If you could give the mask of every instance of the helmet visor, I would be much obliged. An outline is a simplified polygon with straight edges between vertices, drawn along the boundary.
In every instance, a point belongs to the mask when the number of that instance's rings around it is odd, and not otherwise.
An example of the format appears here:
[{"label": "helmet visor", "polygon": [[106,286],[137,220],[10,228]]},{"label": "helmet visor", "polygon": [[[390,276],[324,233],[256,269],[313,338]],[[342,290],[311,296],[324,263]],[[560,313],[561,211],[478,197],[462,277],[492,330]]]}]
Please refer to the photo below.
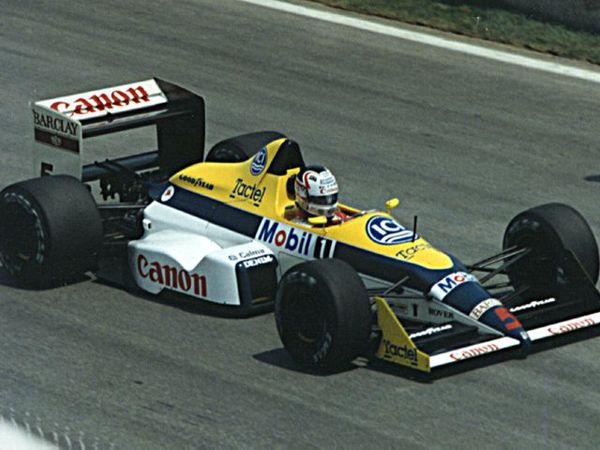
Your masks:
[{"label": "helmet visor", "polygon": [[323,196],[311,196],[309,200],[312,203],[316,205],[324,206],[328,206],[335,205],[337,202],[338,196],[337,192],[336,194],[334,194]]}]

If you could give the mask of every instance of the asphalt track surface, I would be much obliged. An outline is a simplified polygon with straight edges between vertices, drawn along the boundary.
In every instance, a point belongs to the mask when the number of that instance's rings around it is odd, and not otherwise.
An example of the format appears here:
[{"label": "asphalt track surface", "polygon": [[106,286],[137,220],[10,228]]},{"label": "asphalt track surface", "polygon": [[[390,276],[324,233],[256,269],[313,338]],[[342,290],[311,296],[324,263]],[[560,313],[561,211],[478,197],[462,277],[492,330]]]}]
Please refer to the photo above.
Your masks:
[{"label": "asphalt track surface", "polygon": [[[551,201],[567,202],[582,211],[600,237],[599,94],[599,85],[508,65],[273,11],[231,0],[168,2],[118,1],[88,2],[3,0],[0,17],[1,187],[31,175],[32,124],[27,102],[157,76],[176,82],[206,96],[208,145],[228,136],[263,129],[281,130],[301,143],[307,161],[326,164],[337,173],[345,202],[364,208],[379,207],[392,195],[402,199],[398,216],[408,224],[417,213],[420,231],[433,243],[449,249],[468,262],[498,250],[505,225],[521,209]],[[0,415],[60,437],[104,448],[426,448],[595,448],[598,441],[600,338],[585,340],[528,357],[460,372],[428,383],[370,365],[325,378],[298,371],[282,349],[271,314],[240,320],[211,316],[186,307],[90,281],[38,293],[11,287],[4,278],[0,293]],[[99,140],[95,156],[124,154],[152,140],[134,133],[126,142]]]}]

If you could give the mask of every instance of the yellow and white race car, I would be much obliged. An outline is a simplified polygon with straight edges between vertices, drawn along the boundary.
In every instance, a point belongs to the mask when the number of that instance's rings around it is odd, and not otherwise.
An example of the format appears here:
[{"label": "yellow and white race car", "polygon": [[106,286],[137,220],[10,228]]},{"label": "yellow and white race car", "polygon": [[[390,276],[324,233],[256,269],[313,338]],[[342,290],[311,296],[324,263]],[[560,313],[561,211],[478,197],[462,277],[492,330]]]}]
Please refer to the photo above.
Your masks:
[{"label": "yellow and white race car", "polygon": [[[525,351],[536,341],[600,324],[600,298],[594,286],[598,279],[598,248],[593,233],[581,214],[563,204],[545,204],[518,214],[507,226],[502,253],[468,266],[426,241],[413,226],[406,228],[391,214],[398,200],[388,200],[385,211],[357,209],[340,204],[346,220],[333,224],[321,216],[299,224],[290,213],[296,207],[293,192],[294,178],[305,164],[298,144],[277,132],[256,132],[219,141],[204,157],[204,102],[201,97],[181,87],[159,79],[150,80],[37,102],[32,104],[36,142],[43,144],[34,152],[39,177],[11,185],[0,193],[0,255],[4,268],[22,284],[49,285],[71,280],[92,269],[99,276],[155,294],[165,291],[251,313],[275,306],[276,324],[284,346],[296,361],[315,370],[330,371],[342,369],[358,356],[366,355],[426,372],[436,368],[509,349]],[[156,125],[158,150],[84,165],[84,142],[88,138],[149,125]]]}]

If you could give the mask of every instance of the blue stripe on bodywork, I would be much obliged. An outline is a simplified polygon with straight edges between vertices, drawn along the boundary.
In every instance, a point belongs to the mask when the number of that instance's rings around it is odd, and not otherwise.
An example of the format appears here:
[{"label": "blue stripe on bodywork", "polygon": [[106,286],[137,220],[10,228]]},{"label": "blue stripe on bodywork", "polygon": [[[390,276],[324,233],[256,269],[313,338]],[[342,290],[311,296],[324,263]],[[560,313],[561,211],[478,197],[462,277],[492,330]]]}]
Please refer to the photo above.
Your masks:
[{"label": "blue stripe on bodywork", "polygon": [[460,262],[450,255],[453,265],[451,268],[438,270],[425,268],[380,254],[375,253],[346,244],[338,242],[335,250],[334,257],[344,260],[354,267],[358,272],[394,283],[407,276],[410,277],[405,284],[410,287],[424,292],[428,292],[432,285],[437,282],[445,276],[453,272],[466,270]]},{"label": "blue stripe on bodywork", "polygon": [[[174,195],[167,201],[162,203],[174,208],[228,229],[254,238],[260,224],[262,217],[256,215],[235,207],[230,206],[222,202],[187,190],[176,186]],[[160,201],[159,197],[156,201]]]},{"label": "blue stripe on bodywork", "polygon": [[[341,259],[349,263],[360,273],[394,283],[405,277],[411,276],[405,285],[424,292],[428,292],[432,285],[450,273],[467,270],[458,260],[450,255],[453,264],[451,268],[439,270],[429,269],[343,243],[338,240],[333,257]],[[162,203],[174,208],[254,239],[263,217],[191,191],[176,186],[175,193],[168,201]],[[160,195],[156,195],[155,200],[160,202]]]}]

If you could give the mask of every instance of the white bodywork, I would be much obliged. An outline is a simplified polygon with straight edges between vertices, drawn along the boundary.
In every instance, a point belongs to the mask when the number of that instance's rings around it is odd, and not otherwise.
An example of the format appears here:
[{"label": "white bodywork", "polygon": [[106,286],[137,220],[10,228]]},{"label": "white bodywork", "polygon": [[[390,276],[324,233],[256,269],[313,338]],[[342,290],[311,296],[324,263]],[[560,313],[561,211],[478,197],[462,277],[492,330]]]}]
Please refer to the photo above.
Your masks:
[{"label": "white bodywork", "polygon": [[[236,274],[236,265],[253,259],[259,263],[272,261],[273,253],[268,247],[243,235],[218,227],[206,221],[157,202],[152,202],[144,211],[144,236],[140,239],[129,242],[128,247],[130,269],[136,283],[143,290],[155,294],[167,289],[217,303],[235,305],[241,305]],[[253,261],[245,263],[249,266],[255,264]]]},{"label": "white bodywork", "polygon": [[167,103],[167,98],[154,79],[148,80],[40,101],[31,104],[34,124],[34,141],[45,145],[33,147],[34,176],[54,174],[67,174],[81,179],[83,156],[83,137],[82,126],[86,121],[109,115],[114,116],[119,114],[148,108]]}]

